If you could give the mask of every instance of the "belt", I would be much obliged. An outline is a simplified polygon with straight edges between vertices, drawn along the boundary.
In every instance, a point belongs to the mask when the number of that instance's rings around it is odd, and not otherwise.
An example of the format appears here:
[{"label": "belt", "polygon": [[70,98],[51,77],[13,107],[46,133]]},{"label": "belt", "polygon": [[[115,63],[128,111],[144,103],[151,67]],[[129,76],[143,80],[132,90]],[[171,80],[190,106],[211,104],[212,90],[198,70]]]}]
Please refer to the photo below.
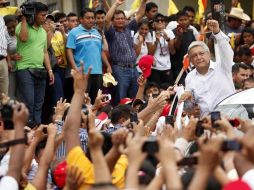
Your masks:
[{"label": "belt", "polygon": [[136,64],[120,63],[113,63],[113,65],[115,65],[125,68],[136,68]]},{"label": "belt", "polygon": [[6,56],[0,55],[0,56],[0,61],[6,58],[4,57]]}]

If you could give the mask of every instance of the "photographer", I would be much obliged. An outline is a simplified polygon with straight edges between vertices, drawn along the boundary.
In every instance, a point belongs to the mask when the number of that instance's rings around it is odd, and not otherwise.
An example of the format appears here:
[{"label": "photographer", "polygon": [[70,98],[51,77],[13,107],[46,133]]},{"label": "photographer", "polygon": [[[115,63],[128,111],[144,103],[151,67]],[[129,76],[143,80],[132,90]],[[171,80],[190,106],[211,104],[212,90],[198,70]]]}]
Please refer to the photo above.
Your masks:
[{"label": "photographer", "polygon": [[[21,170],[23,162],[25,149],[25,145],[23,141],[22,142],[14,145],[13,146],[11,150],[11,154],[9,162],[9,166],[7,174],[1,179],[0,184],[0,189],[7,189],[18,190],[18,184],[20,180],[21,174]],[[28,111],[25,105],[23,104],[18,104],[14,106],[13,111],[13,116],[12,120],[14,125],[15,133],[15,137],[14,141],[18,141],[23,140],[25,136],[24,129],[25,123],[27,122],[28,116]]]},{"label": "photographer", "polygon": [[[48,9],[46,5],[39,2],[34,2],[22,6],[22,14],[26,16],[21,16],[21,22],[17,27],[16,31],[17,39],[17,52],[22,56],[21,60],[17,61],[16,68],[17,85],[20,95],[21,100],[26,104],[28,108],[30,113],[29,122],[32,124],[40,124],[41,122],[42,104],[43,106],[45,91],[47,74],[50,80],[50,84],[54,84],[54,77],[50,63],[49,56],[47,50],[47,35],[46,31],[42,28],[42,24],[46,21],[46,17]],[[34,11],[34,15],[31,15],[31,7]],[[31,24],[30,17],[34,18]],[[28,22],[28,18],[29,20],[29,25]]]}]

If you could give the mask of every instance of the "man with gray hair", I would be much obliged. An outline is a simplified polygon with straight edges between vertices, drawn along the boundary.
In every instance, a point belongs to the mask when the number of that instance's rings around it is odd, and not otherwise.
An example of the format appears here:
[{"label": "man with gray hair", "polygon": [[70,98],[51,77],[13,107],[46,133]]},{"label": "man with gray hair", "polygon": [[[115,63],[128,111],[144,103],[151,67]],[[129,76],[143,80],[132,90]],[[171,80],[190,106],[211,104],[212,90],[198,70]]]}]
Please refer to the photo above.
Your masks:
[{"label": "man with gray hair", "polygon": [[215,20],[209,20],[207,23],[208,28],[212,31],[215,39],[215,50],[216,60],[215,62],[211,61],[211,57],[209,49],[204,42],[196,41],[191,43],[188,49],[188,54],[190,61],[195,67],[187,76],[185,80],[186,87],[185,92],[181,97],[180,102],[187,100],[192,100],[200,106],[201,110],[201,116],[206,115],[212,111],[213,111],[216,105],[225,98],[235,92],[235,90],[232,78],[232,65],[234,64],[233,59],[233,50],[229,44],[229,40],[227,36],[221,31],[219,27],[219,23]]}]

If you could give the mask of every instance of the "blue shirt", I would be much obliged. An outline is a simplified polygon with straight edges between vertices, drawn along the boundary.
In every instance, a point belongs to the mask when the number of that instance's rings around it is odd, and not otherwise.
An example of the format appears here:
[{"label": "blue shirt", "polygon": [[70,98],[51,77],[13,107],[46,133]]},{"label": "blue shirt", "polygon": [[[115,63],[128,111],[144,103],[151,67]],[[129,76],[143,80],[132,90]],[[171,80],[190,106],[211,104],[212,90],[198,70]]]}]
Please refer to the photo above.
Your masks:
[{"label": "blue shirt", "polygon": [[133,64],[133,66],[136,62],[136,55],[134,47],[134,42],[132,34],[132,30],[135,34],[138,28],[138,25],[135,19],[129,22],[124,29],[124,31],[118,31],[111,25],[109,29],[105,33],[106,38],[108,43],[110,56],[111,59],[113,64],[119,64],[117,63],[126,64]]},{"label": "blue shirt", "polygon": [[71,30],[68,35],[66,47],[72,49],[73,49],[73,53],[75,62],[78,68],[79,66],[80,68],[80,61],[84,61],[85,71],[86,73],[91,65],[92,69],[91,74],[102,74],[102,60],[101,55],[103,46],[102,43],[102,37],[99,32],[95,29],[88,30],[86,29],[80,24],[79,26]]}]

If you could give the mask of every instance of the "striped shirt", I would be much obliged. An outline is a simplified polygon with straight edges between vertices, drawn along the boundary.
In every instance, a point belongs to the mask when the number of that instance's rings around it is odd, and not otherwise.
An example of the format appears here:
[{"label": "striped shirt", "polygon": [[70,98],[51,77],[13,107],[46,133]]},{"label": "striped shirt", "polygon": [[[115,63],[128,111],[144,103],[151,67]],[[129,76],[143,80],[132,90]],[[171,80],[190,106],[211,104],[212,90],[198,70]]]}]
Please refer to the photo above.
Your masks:
[{"label": "striped shirt", "polygon": [[[85,153],[87,152],[88,142],[88,134],[86,129],[80,128],[79,130],[79,134],[81,147]],[[56,152],[56,157],[58,158],[65,157],[66,155],[66,153],[65,142],[62,142],[58,148]],[[57,123],[56,121],[57,129],[57,134],[60,134],[62,131],[62,127],[64,123],[65,122],[59,121]]]},{"label": "striped shirt", "polygon": [[123,32],[118,31],[111,25],[108,31],[104,32],[108,43],[110,56],[113,64],[120,64],[118,63],[125,64],[135,64],[136,60],[136,54],[134,49],[134,45],[133,38],[134,36],[132,31],[136,32],[138,28],[138,26],[136,20],[134,19],[125,27]]},{"label": "striped shirt", "polygon": [[5,24],[5,23],[2,16],[0,16],[0,55],[5,56],[7,56],[7,37],[6,39],[8,32],[7,34],[7,30]]}]

